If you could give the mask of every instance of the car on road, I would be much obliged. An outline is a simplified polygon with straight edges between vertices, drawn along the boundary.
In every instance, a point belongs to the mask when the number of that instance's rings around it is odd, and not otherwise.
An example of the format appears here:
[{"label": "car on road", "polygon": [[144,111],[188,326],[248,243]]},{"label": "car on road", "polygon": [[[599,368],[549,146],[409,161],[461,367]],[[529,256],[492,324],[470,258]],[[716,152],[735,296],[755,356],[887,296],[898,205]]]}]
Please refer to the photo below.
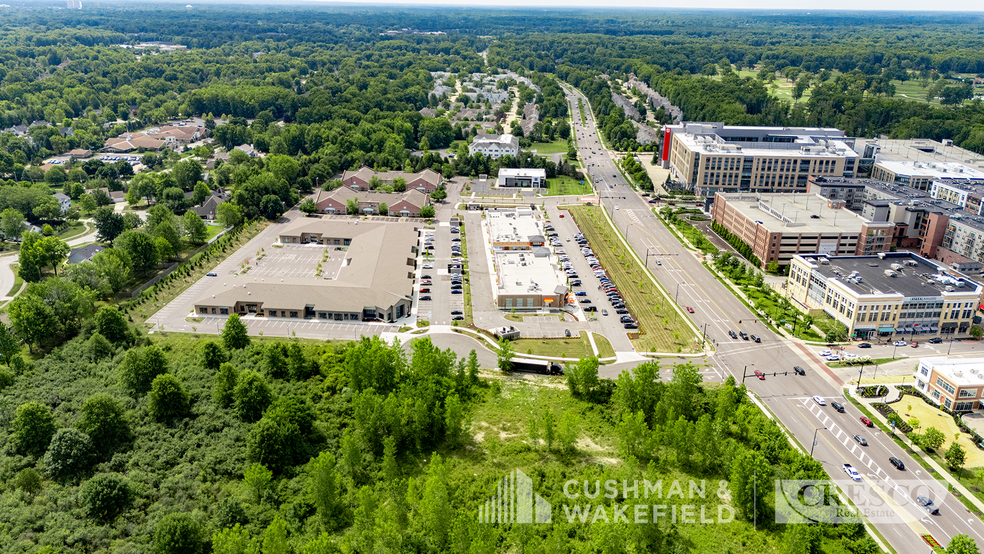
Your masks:
[{"label": "car on road", "polygon": [[859,482],[861,481],[861,477],[857,470],[853,468],[852,464],[843,464],[842,468],[849,477],[854,481]]},{"label": "car on road", "polygon": [[913,348],[919,347],[918,346],[918,341],[912,341],[911,346]]},{"label": "car on road", "polygon": [[728,332],[729,336],[733,339],[737,339],[738,337],[737,333],[733,330],[728,330]]},{"label": "car on road", "polygon": [[571,332],[569,329],[565,329],[565,337],[569,337],[568,338],[572,336]]},{"label": "car on road", "polygon": [[431,296],[427,295],[423,296],[420,296],[419,299],[421,301],[429,301],[431,300]]},{"label": "car on road", "polygon": [[608,316],[608,312],[607,309],[602,309],[602,315],[604,316]]},{"label": "car on road", "polygon": [[870,427],[868,428],[873,427],[873,422],[868,418],[862,415],[859,419],[865,426]]},{"label": "car on road", "polygon": [[869,445],[868,444],[865,438],[860,436],[861,435],[855,435],[851,438],[860,445],[865,447]]},{"label": "car on road", "polygon": [[934,338],[930,338],[927,342],[931,344],[939,344],[943,342],[943,339],[939,337],[932,337]]},{"label": "car on road", "polygon": [[859,348],[870,348],[873,346],[869,343],[861,343],[856,346]]},{"label": "car on road", "polygon": [[660,266],[662,265],[660,260],[658,258],[656,259],[655,260],[656,265]]},{"label": "car on road", "polygon": [[932,500],[925,496],[919,495],[916,499],[917,503],[921,506],[931,515],[939,515],[939,510],[934,504]]},{"label": "car on road", "polygon": [[793,369],[796,374],[805,376],[806,372],[805,371],[802,367],[798,366],[794,366]]},{"label": "car on road", "polygon": [[816,396],[813,396],[813,400],[819,405],[821,406],[825,406],[826,404],[824,398],[818,395],[814,395]]},{"label": "car on road", "polygon": [[760,343],[761,343],[761,338],[756,335],[752,334],[751,336],[750,334],[750,338],[753,342]]},{"label": "car on road", "polygon": [[899,340],[893,343],[893,345],[897,347],[900,346],[906,346],[907,344],[908,343],[904,340]]},{"label": "car on road", "polygon": [[745,332],[740,330],[739,335],[743,340],[749,340],[749,335]]},{"label": "car on road", "polygon": [[687,305],[686,309],[688,313],[694,313],[694,309],[692,307],[688,306]]},{"label": "car on road", "polygon": [[765,380],[765,374],[758,370],[756,370],[755,369],[754,374],[759,380]]},{"label": "car on road", "polygon": [[206,274],[206,276],[215,277],[217,276],[217,273],[214,272],[210,272]]},{"label": "car on road", "polygon": [[902,461],[896,457],[895,458],[894,456],[889,458],[890,463],[897,469],[899,470],[903,470],[906,468],[905,467]]},{"label": "car on road", "polygon": [[841,413],[844,413],[845,409],[844,406],[837,402],[833,401],[830,403],[832,408]]}]

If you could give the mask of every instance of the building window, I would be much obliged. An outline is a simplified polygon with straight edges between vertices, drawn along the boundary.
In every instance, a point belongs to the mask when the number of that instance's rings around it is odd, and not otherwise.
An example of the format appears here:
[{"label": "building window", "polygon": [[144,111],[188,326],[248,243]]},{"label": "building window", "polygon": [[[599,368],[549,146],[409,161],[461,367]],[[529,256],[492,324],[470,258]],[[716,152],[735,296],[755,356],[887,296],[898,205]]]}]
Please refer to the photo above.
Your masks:
[{"label": "building window", "polygon": [[973,410],[974,402],[956,402],[954,405],[954,411],[969,411]]},{"label": "building window", "polygon": [[940,397],[940,393],[938,390],[934,389],[932,392],[932,397],[933,399],[938,401]]},{"label": "building window", "polygon": [[223,315],[228,315],[228,308],[220,308],[220,314]]},{"label": "building window", "polygon": [[958,396],[961,398],[976,398],[977,394],[977,389],[961,389]]},{"label": "building window", "polygon": [[208,312],[207,308],[202,307],[201,309],[200,307],[200,313],[203,314],[207,314]]},{"label": "building window", "polygon": [[939,377],[937,377],[936,384],[938,386],[952,396],[955,392],[955,389],[953,385]]},{"label": "building window", "polygon": [[211,308],[211,314],[216,314],[216,308],[212,307],[214,308]]},{"label": "building window", "polygon": [[945,408],[950,409],[951,405],[951,400],[948,398],[944,398],[944,404]]},{"label": "building window", "polygon": [[928,368],[926,367],[921,367],[920,370],[920,374],[925,375],[923,376],[928,376],[929,372]]},{"label": "building window", "polygon": [[287,316],[286,311],[281,311],[280,314],[281,317],[285,317]]},{"label": "building window", "polygon": [[297,318],[298,316],[298,312],[296,311],[290,311],[290,317],[293,318]]}]

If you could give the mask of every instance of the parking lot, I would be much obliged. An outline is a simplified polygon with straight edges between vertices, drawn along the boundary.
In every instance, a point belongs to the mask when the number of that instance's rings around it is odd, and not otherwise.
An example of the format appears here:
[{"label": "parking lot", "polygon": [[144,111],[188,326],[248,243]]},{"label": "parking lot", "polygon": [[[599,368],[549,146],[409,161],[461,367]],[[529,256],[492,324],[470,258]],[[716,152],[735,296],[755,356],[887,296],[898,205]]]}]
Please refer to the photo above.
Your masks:
[{"label": "parking lot", "polygon": [[435,325],[450,325],[456,316],[464,316],[464,294],[453,293],[454,290],[464,290],[460,287],[454,288],[453,275],[448,266],[457,255],[452,252],[452,246],[457,243],[453,239],[460,238],[460,234],[452,232],[449,222],[441,221],[435,229],[423,229],[421,238],[424,254],[423,261],[417,273],[417,284],[415,288],[415,301],[418,319],[425,320]]}]

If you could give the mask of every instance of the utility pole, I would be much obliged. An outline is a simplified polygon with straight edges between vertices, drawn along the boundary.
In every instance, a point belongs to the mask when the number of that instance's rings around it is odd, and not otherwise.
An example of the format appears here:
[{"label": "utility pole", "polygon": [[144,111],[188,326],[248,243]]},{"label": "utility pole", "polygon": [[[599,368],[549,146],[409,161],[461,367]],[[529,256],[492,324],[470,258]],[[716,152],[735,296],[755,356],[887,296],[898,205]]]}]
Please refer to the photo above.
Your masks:
[{"label": "utility pole", "polygon": [[[819,428],[815,428],[815,435],[814,433],[813,443],[811,447],[810,456],[813,457],[813,455],[814,449],[817,443],[817,440],[816,440],[818,432],[820,429]],[[825,430],[828,428],[824,427],[823,429]]]}]

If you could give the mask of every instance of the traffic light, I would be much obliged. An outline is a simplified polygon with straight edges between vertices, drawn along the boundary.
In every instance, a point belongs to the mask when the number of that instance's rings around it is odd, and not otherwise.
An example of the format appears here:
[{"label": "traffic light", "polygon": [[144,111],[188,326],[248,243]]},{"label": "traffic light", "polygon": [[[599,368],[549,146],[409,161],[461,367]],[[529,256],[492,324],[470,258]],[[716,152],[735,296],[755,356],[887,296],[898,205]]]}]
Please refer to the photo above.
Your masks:
[{"label": "traffic light", "polygon": [[742,320],[738,320],[740,321],[737,323],[741,324],[742,322]]}]

